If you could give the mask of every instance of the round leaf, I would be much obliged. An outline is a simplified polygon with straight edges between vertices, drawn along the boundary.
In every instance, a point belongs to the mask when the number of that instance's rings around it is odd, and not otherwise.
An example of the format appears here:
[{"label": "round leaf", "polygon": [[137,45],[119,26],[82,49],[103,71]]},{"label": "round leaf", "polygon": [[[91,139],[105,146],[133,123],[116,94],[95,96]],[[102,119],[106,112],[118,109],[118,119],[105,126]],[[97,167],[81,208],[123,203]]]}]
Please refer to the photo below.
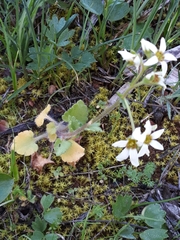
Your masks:
[{"label": "round leaf", "polygon": [[159,229],[151,229],[147,230],[140,234],[140,238],[143,240],[163,240],[167,238],[169,236],[166,234],[167,230],[161,229],[157,228]]},{"label": "round leaf", "polygon": [[102,0],[81,0],[80,2],[83,6],[84,8],[93,13],[97,15],[101,15],[103,11],[103,7]]},{"label": "round leaf", "polygon": [[142,214],[145,218],[145,223],[149,226],[155,228],[161,228],[164,223],[165,223],[165,219],[164,219],[166,212],[161,209],[159,204],[153,204],[149,205],[143,209]]},{"label": "round leaf", "polygon": [[11,148],[13,150],[19,154],[27,156],[29,156],[36,152],[38,149],[38,145],[35,143],[34,134],[32,131],[28,130],[21,132],[14,138]]},{"label": "round leaf", "polygon": [[108,19],[108,20],[112,22],[117,21],[125,17],[128,13],[130,11],[129,4],[125,2],[121,2],[119,3],[114,3],[110,4],[110,7],[109,5],[107,13]]}]

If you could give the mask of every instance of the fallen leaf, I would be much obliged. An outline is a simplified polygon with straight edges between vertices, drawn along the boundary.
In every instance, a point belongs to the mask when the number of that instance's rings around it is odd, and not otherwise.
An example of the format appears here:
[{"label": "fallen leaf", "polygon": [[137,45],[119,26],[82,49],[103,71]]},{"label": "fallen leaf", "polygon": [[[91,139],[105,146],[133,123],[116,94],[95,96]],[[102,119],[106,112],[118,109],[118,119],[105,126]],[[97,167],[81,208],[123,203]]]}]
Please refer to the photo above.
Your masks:
[{"label": "fallen leaf", "polygon": [[44,121],[48,116],[47,115],[51,108],[52,107],[48,104],[46,108],[36,117],[35,122],[38,127],[42,126],[44,122]]},{"label": "fallen leaf", "polygon": [[54,122],[51,122],[46,125],[46,130],[48,134],[49,141],[51,142],[55,142],[55,141],[57,137],[56,131],[56,127]]},{"label": "fallen leaf", "polygon": [[68,148],[66,152],[60,155],[63,161],[68,163],[70,165],[75,167],[76,164],[83,155],[84,157],[85,151],[86,150],[74,141],[72,140],[68,140],[71,142],[71,146]]},{"label": "fallen leaf", "polygon": [[55,92],[57,88],[56,87],[55,85],[50,85],[48,88],[48,93],[51,95]]},{"label": "fallen leaf", "polygon": [[0,120],[0,132],[2,132],[8,129],[9,127],[8,121],[7,123],[5,120]]},{"label": "fallen leaf", "polygon": [[35,141],[34,137],[34,133],[30,130],[26,130],[26,131],[21,132],[15,137],[11,146],[11,150],[13,150],[19,154],[26,156],[29,156],[38,150],[38,146]]},{"label": "fallen leaf", "polygon": [[31,165],[33,169],[34,169],[39,173],[41,173],[44,166],[44,165],[49,164],[54,164],[54,161],[52,161],[46,158],[44,158],[36,152],[37,153],[32,154],[31,157]]}]

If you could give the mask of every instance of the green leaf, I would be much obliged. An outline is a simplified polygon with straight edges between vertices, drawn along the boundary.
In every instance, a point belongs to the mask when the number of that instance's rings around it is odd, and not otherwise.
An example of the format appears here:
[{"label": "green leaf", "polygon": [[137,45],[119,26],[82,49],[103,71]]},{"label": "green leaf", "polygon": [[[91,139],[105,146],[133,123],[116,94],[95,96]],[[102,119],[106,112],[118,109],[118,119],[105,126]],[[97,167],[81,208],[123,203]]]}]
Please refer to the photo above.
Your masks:
[{"label": "green leaf", "polygon": [[[28,63],[27,68],[28,66],[28,69],[36,70],[36,71],[41,69],[45,67],[48,63],[53,62],[56,56],[55,57],[54,50],[53,51],[52,46],[46,46],[43,48],[39,48],[39,52],[36,52],[36,49],[33,47],[29,48],[29,58],[32,59],[32,62]],[[40,60],[38,63],[38,56],[39,55]]]},{"label": "green leaf", "polygon": [[14,183],[14,181],[12,177],[6,174],[2,173],[0,173],[0,203],[5,200],[7,196],[11,193]]},{"label": "green leaf", "polygon": [[[61,31],[61,29],[65,26],[66,22],[65,18],[64,17],[60,18],[60,21],[57,16],[58,15],[53,15],[52,18],[49,23],[50,29],[50,30],[54,28],[56,34]],[[47,34],[46,36],[48,36]],[[49,37],[51,37],[50,35]]]},{"label": "green leaf", "polygon": [[[91,66],[92,63],[96,62],[95,58],[94,57],[90,52],[86,51],[81,51],[78,46],[76,46],[72,48],[70,55],[69,56],[66,52],[62,52],[61,58],[66,62],[68,62],[69,64],[66,63],[66,67],[69,69],[73,68],[72,67],[77,71],[81,71],[86,68]],[[72,66],[69,65],[70,63]]]},{"label": "green leaf", "polygon": [[163,240],[167,238],[169,236],[166,234],[167,230],[156,228],[158,229],[152,229],[146,230],[142,233],[140,234],[140,238],[143,240]]},{"label": "green leaf", "polygon": [[54,145],[54,149],[56,156],[59,156],[66,152],[70,147],[72,144],[70,141],[63,140],[63,141],[58,138],[58,140],[57,138]]},{"label": "green leaf", "polygon": [[125,2],[121,2],[117,1],[109,5],[107,12],[107,19],[112,22],[117,21],[125,17],[129,12],[130,11],[129,4]]},{"label": "green leaf", "polygon": [[119,195],[118,197],[117,195],[116,202],[112,204],[113,212],[114,217],[118,219],[123,218],[121,217],[125,217],[129,210],[130,210],[132,201],[132,197],[128,195],[123,196]]},{"label": "green leaf", "polygon": [[42,232],[38,231],[34,231],[32,237],[31,235],[31,240],[38,240],[36,239],[40,240],[43,240],[44,234]]},{"label": "green leaf", "polygon": [[172,117],[171,114],[172,111],[170,103],[167,101],[166,104],[168,115],[169,120],[171,120]]},{"label": "green leaf", "polygon": [[66,122],[67,122],[71,121],[71,117],[75,117],[81,124],[82,125],[86,123],[88,119],[88,109],[87,107],[82,100],[80,100],[76,103],[68,110],[63,114],[62,119]]},{"label": "green leaf", "polygon": [[70,17],[69,17],[64,26],[59,32],[57,35],[57,39],[63,31],[69,27],[72,22],[74,22],[74,20],[78,15],[79,14],[74,14]]},{"label": "green leaf", "polygon": [[145,223],[149,226],[155,228],[161,228],[164,223],[165,223],[165,219],[164,218],[166,214],[164,210],[162,210],[159,204],[152,204],[147,206],[143,209],[142,214],[145,218],[151,218],[149,219],[145,219]]},{"label": "green leaf", "polygon": [[59,208],[56,207],[56,208],[51,209],[45,212],[43,216],[44,216],[44,218],[48,223],[53,224],[57,224],[61,223],[62,217],[62,213]]},{"label": "green leaf", "polygon": [[104,7],[102,3],[102,0],[80,0],[80,2],[85,9],[97,15],[101,15],[103,11],[103,7]]},{"label": "green leaf", "polygon": [[50,194],[50,195],[45,196],[47,195],[43,195],[43,197],[42,197],[40,202],[43,208],[43,210],[44,212],[48,210],[49,206],[50,207],[54,200],[54,196]]},{"label": "green leaf", "polygon": [[81,122],[80,122],[73,116],[69,116],[68,119],[68,124],[69,122],[68,127],[70,131],[73,131],[77,129],[82,125]]},{"label": "green leaf", "polygon": [[74,46],[71,50],[71,56],[73,59],[77,59],[81,57],[82,51],[83,50],[80,50],[78,46]]},{"label": "green leaf", "polygon": [[[136,29],[134,41],[134,47],[135,45],[138,49],[139,47],[140,46],[139,39],[139,35],[142,30],[144,26],[144,23],[139,23],[136,25]],[[122,48],[129,49],[130,51],[132,39],[132,34],[128,34],[130,35],[124,36],[124,40],[122,46]],[[143,36],[142,37],[146,39],[147,38],[151,39],[152,35],[154,31],[151,27],[148,27],[145,32]],[[138,47],[137,45],[139,45]]]},{"label": "green leaf", "polygon": [[92,124],[86,128],[84,129],[87,130],[95,132],[102,132],[102,130],[100,126],[100,123],[96,122]]},{"label": "green leaf", "polygon": [[74,34],[75,30],[70,30],[70,31],[67,29],[65,29],[61,34],[58,39],[58,41],[56,45],[59,47],[65,46],[69,44],[70,43],[69,38],[71,38]]},{"label": "green leaf", "polygon": [[32,226],[33,230],[37,231],[44,232],[47,226],[47,224],[45,220],[40,218],[38,215],[37,217],[36,217],[34,222],[32,222]]},{"label": "green leaf", "polygon": [[74,67],[76,71],[81,71],[86,68],[91,66],[92,63],[96,62],[95,58],[94,57],[90,52],[86,51],[82,53],[81,58],[80,58],[78,63],[73,64],[73,68]]},{"label": "green leaf", "polygon": [[57,240],[58,238],[57,234],[51,233],[47,234],[46,233],[45,240]]},{"label": "green leaf", "polygon": [[126,239],[137,239],[131,234],[135,231],[134,230],[131,226],[127,225],[124,226],[120,229],[116,235],[118,237],[122,237]]}]

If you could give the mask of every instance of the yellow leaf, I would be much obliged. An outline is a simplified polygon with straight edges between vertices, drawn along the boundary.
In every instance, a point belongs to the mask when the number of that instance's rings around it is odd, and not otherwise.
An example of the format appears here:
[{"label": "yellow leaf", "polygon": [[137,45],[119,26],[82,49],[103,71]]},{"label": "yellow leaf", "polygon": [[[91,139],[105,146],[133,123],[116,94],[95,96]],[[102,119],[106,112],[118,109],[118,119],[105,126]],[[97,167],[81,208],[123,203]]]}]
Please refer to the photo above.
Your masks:
[{"label": "yellow leaf", "polygon": [[70,165],[75,166],[76,164],[83,155],[84,157],[85,151],[86,150],[74,141],[73,140],[69,140],[71,143],[71,145],[66,152],[61,155],[60,155],[63,161],[66,162]]},{"label": "yellow leaf", "polygon": [[48,134],[48,137],[50,142],[54,142],[55,141],[57,137],[56,132],[56,127],[54,122],[51,122],[46,125],[46,130]]},{"label": "yellow leaf", "polygon": [[35,122],[38,127],[42,126],[43,125],[44,121],[47,117],[47,115],[51,108],[52,107],[48,104],[46,108],[36,117]]},{"label": "yellow leaf", "polygon": [[18,153],[19,154],[27,156],[29,156],[38,150],[38,146],[35,141],[34,137],[34,133],[32,131],[28,130],[21,132],[15,137],[11,146],[11,149]]}]

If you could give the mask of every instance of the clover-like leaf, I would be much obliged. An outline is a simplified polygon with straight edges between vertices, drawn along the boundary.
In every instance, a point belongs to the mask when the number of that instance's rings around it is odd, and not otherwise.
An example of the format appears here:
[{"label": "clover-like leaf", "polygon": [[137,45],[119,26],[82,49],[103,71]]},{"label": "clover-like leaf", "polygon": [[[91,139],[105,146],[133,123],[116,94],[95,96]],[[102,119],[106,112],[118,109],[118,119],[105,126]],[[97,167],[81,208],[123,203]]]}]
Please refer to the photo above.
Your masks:
[{"label": "clover-like leaf", "polygon": [[71,141],[71,146],[69,147],[65,153],[61,154],[61,157],[63,161],[68,163],[70,165],[75,167],[76,164],[83,155],[84,157],[85,151],[85,149],[79,145],[79,144],[72,140],[69,140],[70,143]]},{"label": "clover-like leaf", "polygon": [[48,134],[48,137],[50,142],[54,142],[56,140],[57,136],[56,131],[56,127],[54,122],[51,122],[46,125],[46,130]]},{"label": "clover-like leaf", "polygon": [[27,130],[22,132],[21,132],[15,137],[11,146],[11,149],[18,153],[19,154],[26,156],[30,156],[31,155],[38,150],[38,146],[35,141],[34,134],[31,130]]},{"label": "clover-like leaf", "polygon": [[52,107],[48,104],[46,108],[36,117],[35,122],[38,127],[42,126],[44,122],[44,121],[48,116],[47,115],[51,108]]}]

